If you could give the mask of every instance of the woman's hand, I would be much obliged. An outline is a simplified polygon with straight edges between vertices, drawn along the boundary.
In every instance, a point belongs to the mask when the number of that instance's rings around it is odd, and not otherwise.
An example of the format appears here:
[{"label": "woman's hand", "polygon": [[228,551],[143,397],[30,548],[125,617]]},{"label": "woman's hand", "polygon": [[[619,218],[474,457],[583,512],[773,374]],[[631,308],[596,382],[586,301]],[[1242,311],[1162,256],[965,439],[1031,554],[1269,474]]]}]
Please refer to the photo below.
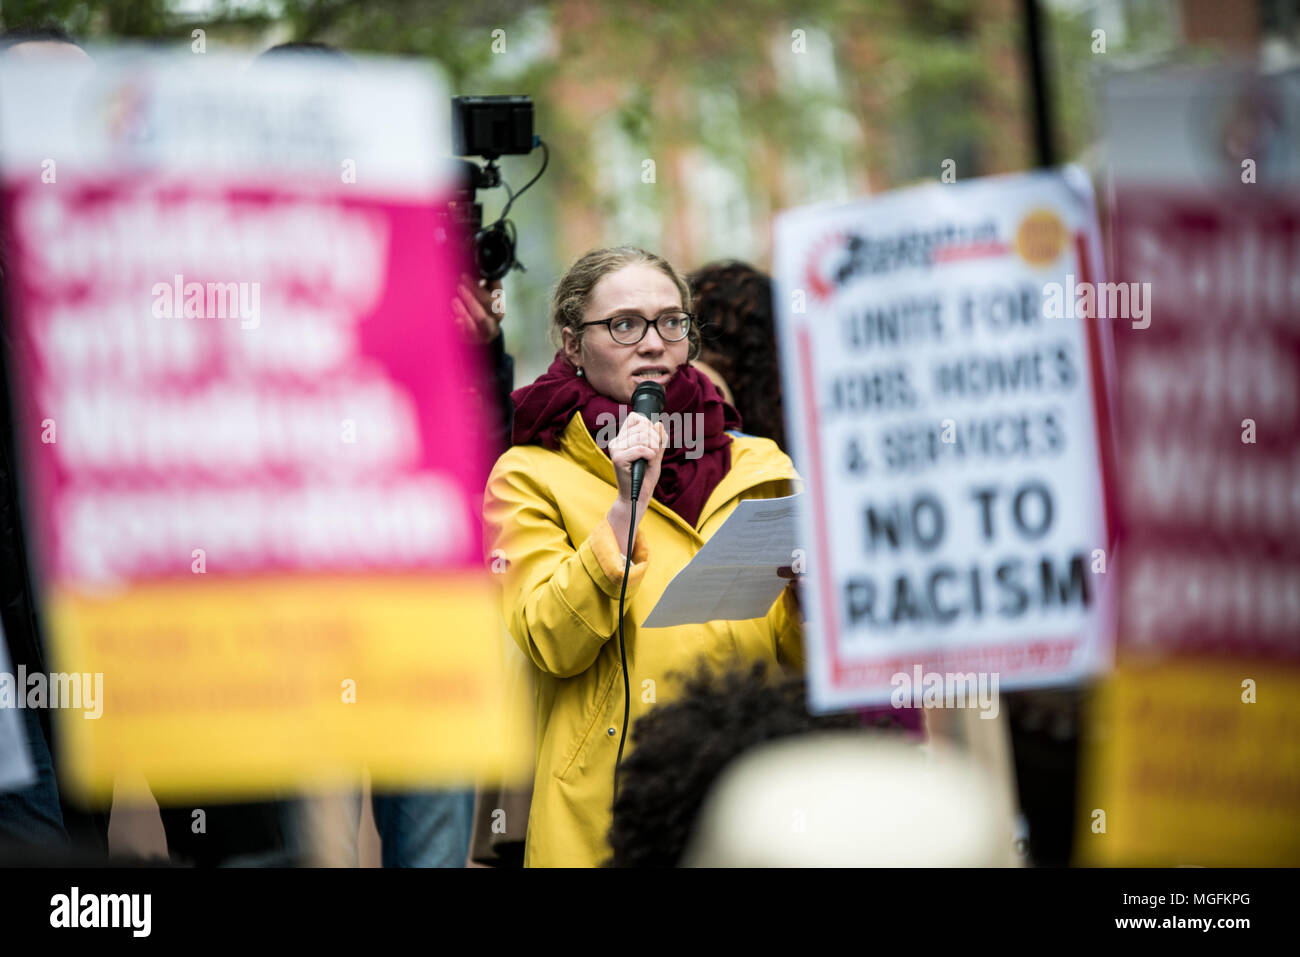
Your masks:
[{"label": "woman's hand", "polygon": [[636,522],[640,524],[656,486],[661,470],[663,455],[668,443],[668,437],[663,425],[634,412],[627,416],[620,431],[609,444],[608,449],[618,484],[618,497],[606,516],[622,549],[626,549],[632,516],[631,501],[631,474],[633,462],[646,459],[645,472],[637,503]]},{"label": "woman's hand", "polygon": [[802,575],[794,571],[792,566],[783,566],[777,569],[777,576],[783,579],[790,579],[786,589],[790,594],[801,621],[806,620],[803,613],[801,595],[801,585]]}]

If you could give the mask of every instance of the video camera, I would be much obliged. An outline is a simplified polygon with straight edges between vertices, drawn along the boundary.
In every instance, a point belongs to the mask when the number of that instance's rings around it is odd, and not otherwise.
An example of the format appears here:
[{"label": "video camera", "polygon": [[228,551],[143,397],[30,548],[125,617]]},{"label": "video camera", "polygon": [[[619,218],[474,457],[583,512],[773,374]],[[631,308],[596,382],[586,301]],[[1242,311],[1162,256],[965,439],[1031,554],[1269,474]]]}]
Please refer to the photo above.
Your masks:
[{"label": "video camera", "polygon": [[[513,202],[538,180],[546,168],[549,158],[547,146],[533,131],[533,104],[530,97],[518,95],[458,96],[451,100],[452,152],[458,157],[477,156],[487,160],[485,167],[466,159],[459,160],[461,174],[449,215],[471,238],[471,254],[479,275],[486,280],[500,279],[513,268],[525,269],[515,256],[516,236],[514,224],[506,218]],[[503,180],[495,160],[504,155],[526,155],[539,145],[543,151],[543,164],[535,176],[516,194]],[[482,222],[482,205],[477,199],[477,190],[504,186],[510,196],[499,218],[485,228]]]}]

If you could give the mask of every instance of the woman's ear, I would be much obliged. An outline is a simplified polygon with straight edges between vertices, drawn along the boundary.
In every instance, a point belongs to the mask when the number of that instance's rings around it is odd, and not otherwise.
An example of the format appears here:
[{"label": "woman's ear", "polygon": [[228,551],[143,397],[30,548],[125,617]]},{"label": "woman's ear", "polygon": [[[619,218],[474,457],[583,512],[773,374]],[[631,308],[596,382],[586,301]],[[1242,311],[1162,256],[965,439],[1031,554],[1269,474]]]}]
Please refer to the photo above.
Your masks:
[{"label": "woman's ear", "polygon": [[580,344],[578,338],[571,328],[566,326],[562,328],[562,344],[563,350],[567,358],[576,366],[580,366],[580,357],[581,353]]}]

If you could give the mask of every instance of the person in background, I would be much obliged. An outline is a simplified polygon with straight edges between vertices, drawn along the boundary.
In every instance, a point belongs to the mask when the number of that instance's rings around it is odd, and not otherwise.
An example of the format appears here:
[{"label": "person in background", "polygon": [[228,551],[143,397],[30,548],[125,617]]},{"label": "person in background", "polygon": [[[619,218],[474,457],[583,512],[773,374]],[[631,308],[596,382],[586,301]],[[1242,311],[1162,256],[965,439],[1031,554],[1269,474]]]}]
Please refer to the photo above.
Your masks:
[{"label": "person in background", "polygon": [[867,725],[858,714],[809,715],[806,704],[808,690],[802,677],[777,673],[760,662],[747,668],[716,671],[701,665],[687,681],[680,697],[638,719],[635,730],[636,747],[624,761],[608,839],[613,853],[606,865],[618,867],[678,867],[706,794],[725,767],[740,754],[761,743],[818,730],[902,729],[904,725],[887,713],[875,713]]},{"label": "person in background", "polygon": [[732,260],[707,265],[690,276],[691,295],[700,326],[701,345],[698,360],[723,379],[735,397],[734,404],[749,434],[771,439],[782,449],[787,449],[782,403],[782,385],[773,314],[772,283],[770,277],[746,263]]},{"label": "person in background", "polygon": [[[464,867],[467,862],[474,824],[475,798],[474,789],[431,789],[387,792],[378,790],[372,794],[372,809],[380,838],[383,867]],[[513,359],[505,349],[501,325],[505,314],[494,294],[502,288],[500,280],[488,281],[465,275],[458,284],[457,295],[450,303],[452,315],[461,335],[483,353],[482,367],[489,374],[483,384],[486,392],[479,397],[494,429],[494,449],[506,448],[512,420]]]},{"label": "person in background", "polygon": [[457,286],[457,297],[451,301],[453,318],[465,339],[483,352],[483,367],[489,372],[484,384],[485,391],[479,396],[495,429],[492,446],[498,454],[509,447],[513,417],[512,393],[514,377],[513,357],[506,351],[501,326],[504,316],[503,299],[497,295],[503,287],[500,280],[488,281],[463,274]]},{"label": "person in background", "polygon": [[955,754],[920,748],[927,739],[912,708],[886,708],[817,715],[809,713],[807,683],[798,676],[773,674],[761,664],[720,672],[701,666],[686,684],[681,696],[637,721],[636,748],[624,762],[609,838],[612,854],[607,867],[726,866],[1003,866],[1015,863],[1010,810],[990,773]]},{"label": "person in background", "polygon": [[724,769],[702,805],[680,867],[801,867],[1008,867],[1022,864],[1014,846],[1012,813],[996,774],[968,753],[938,742],[923,748],[894,736],[839,730],[801,734],[759,744]]},{"label": "person in background", "polygon": [[[54,769],[60,748],[47,710],[24,709],[28,741],[39,778],[30,788],[0,796],[0,842],[24,846],[46,863],[71,860],[81,863],[103,859],[109,852],[108,835],[110,808],[85,808],[58,790]],[[6,349],[6,380],[0,387],[4,435],[0,447],[0,610],[14,668],[24,665],[29,673],[48,672],[50,667],[28,565],[13,444],[11,398]],[[196,836],[191,829],[191,808],[161,807],[160,812],[174,862],[214,866],[245,855],[277,854],[283,846],[274,805],[270,803],[205,803],[206,832]],[[74,65],[90,59],[65,30],[53,25],[12,29],[0,37],[0,56],[62,60]],[[5,251],[0,249],[0,290],[7,265]]]},{"label": "person in background", "polygon": [[[107,856],[108,809],[86,809],[60,794],[54,769],[58,747],[48,710],[25,708],[21,712],[24,731],[37,780],[25,788],[0,794],[0,855],[15,863],[72,861],[83,863]],[[0,615],[11,668],[25,667],[29,674],[50,671],[28,561],[16,456],[9,363],[9,325],[3,324],[4,354],[0,368],[0,460]],[[67,32],[53,23],[13,27],[0,36],[0,56],[6,60],[34,58],[76,64],[90,58]],[[11,306],[5,299],[6,250],[0,247],[0,317]]]}]

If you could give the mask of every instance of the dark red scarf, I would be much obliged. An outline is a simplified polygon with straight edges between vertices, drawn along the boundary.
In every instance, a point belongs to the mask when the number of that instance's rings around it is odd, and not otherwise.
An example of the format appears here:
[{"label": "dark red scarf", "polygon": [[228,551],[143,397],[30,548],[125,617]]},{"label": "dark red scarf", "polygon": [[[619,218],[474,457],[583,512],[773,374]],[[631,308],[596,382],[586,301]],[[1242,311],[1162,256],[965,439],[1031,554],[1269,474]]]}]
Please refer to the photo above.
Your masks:
[{"label": "dark red scarf", "polygon": [[[709,378],[689,364],[684,362],[666,384],[666,413],[702,414],[703,435],[691,432],[692,449],[686,447],[675,420],[665,419],[671,445],[664,452],[661,474],[652,496],[671,509],[694,528],[709,496],[730,467],[730,437],[725,430],[741,428],[740,415],[724,398]],[[564,431],[575,412],[579,412],[594,439],[611,420],[616,428],[621,425],[620,408],[626,415],[627,407],[597,392],[560,352],[551,365],[534,383],[512,392],[514,406],[513,445],[538,444],[557,451]],[[702,438],[702,454],[695,458],[686,457],[699,451]]]}]

